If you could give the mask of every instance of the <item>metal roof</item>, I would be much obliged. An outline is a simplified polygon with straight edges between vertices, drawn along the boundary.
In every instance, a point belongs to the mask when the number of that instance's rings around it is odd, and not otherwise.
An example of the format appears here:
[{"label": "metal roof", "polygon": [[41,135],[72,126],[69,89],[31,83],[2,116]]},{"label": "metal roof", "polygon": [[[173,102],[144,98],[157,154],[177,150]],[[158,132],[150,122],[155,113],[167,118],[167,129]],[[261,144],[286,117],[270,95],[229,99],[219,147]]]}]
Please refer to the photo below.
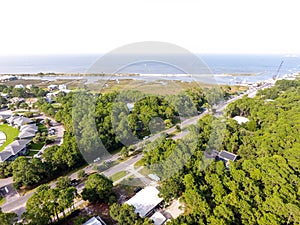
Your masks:
[{"label": "metal roof", "polygon": [[135,207],[135,212],[141,214],[139,215],[143,218],[154,208],[164,200],[158,196],[159,192],[157,189],[157,188],[151,186],[147,186],[126,202],[127,204],[132,205]]},{"label": "metal roof", "polygon": [[223,159],[229,161],[227,160],[235,161],[237,157],[238,156],[234,154],[224,150],[222,150],[219,154],[219,158]]}]

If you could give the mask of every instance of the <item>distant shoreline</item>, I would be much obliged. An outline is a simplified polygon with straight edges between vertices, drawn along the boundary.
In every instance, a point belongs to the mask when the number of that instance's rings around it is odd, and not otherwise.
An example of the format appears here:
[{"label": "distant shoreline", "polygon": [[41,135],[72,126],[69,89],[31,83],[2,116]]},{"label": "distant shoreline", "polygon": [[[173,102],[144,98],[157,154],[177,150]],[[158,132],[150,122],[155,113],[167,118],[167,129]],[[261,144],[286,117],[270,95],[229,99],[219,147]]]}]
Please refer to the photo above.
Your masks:
[{"label": "distant shoreline", "polygon": [[[4,74],[0,74],[0,76],[6,76],[27,77],[62,77],[67,76],[65,77],[74,76],[83,76],[81,77],[89,76],[93,76],[98,77],[96,76],[103,77],[109,76],[126,77],[136,77],[153,76],[174,77],[185,77],[194,76],[191,74],[163,74],[159,73],[153,74],[142,74],[138,73],[134,74],[131,73],[127,74],[104,74],[96,73],[98,74],[74,73],[19,73],[21,74],[15,73],[2,73]],[[225,74],[200,74],[204,76],[206,75],[209,76],[227,77],[244,76],[257,76],[257,74],[253,73],[227,73]]]}]

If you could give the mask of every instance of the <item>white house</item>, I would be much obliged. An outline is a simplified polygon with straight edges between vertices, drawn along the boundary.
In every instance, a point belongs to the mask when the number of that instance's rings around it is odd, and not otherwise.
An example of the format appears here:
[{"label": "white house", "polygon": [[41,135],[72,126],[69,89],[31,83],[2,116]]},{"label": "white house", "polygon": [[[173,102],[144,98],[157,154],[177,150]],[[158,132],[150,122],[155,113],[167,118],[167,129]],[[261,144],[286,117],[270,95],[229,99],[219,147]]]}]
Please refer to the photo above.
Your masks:
[{"label": "white house", "polygon": [[154,223],[154,225],[161,225],[165,223],[167,219],[163,214],[159,212],[155,212],[150,218]]},{"label": "white house", "polygon": [[249,119],[245,117],[239,116],[235,116],[233,119],[238,122],[238,124],[246,123],[249,122]]},{"label": "white house", "polygon": [[66,90],[67,89],[67,85],[66,84],[63,84],[59,85],[58,89],[61,90]]},{"label": "white house", "polygon": [[148,186],[146,187],[140,191],[126,202],[127,204],[132,205],[135,207],[135,212],[140,214],[139,215],[143,218],[144,218],[158,205],[164,200],[158,196],[159,192],[156,187]]},{"label": "white house", "polygon": [[19,89],[23,89],[25,87],[21,84],[17,84],[19,85],[15,85],[15,88]]},{"label": "white house", "polygon": [[102,217],[97,216],[95,217],[93,217],[83,224],[84,225],[106,225],[106,223],[100,218]]}]

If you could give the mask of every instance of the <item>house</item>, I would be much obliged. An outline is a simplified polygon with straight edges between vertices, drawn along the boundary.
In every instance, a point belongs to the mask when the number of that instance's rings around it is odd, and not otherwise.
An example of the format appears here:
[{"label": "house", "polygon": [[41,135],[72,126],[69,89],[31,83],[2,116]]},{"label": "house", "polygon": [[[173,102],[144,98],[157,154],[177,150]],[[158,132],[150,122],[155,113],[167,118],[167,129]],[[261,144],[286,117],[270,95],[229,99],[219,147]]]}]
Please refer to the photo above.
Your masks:
[{"label": "house", "polygon": [[159,212],[155,212],[150,218],[152,221],[153,219],[154,225],[161,225],[165,223],[167,219],[163,214]]},{"label": "house", "polygon": [[46,102],[51,104],[54,100],[50,97],[45,97],[43,98],[47,101]]},{"label": "house", "polygon": [[58,89],[58,85],[57,85],[51,84],[53,85],[49,85],[47,88],[51,91],[56,90]]},{"label": "house", "polygon": [[25,99],[25,102],[30,105],[31,105],[37,102],[39,100],[36,98],[29,98]]},{"label": "house", "polygon": [[30,89],[34,86],[32,84],[28,84],[27,86],[26,84],[26,89]]},{"label": "house", "polygon": [[239,116],[235,116],[233,119],[238,122],[238,124],[246,123],[249,122],[249,119],[245,117]]},{"label": "house", "polygon": [[221,159],[228,161],[230,160],[231,161],[235,161],[237,157],[237,155],[227,151],[223,150],[219,153],[218,157]]},{"label": "house", "polygon": [[7,122],[12,126],[17,127],[21,127],[23,125],[28,124],[33,122],[32,120],[26,117],[20,116],[13,116],[9,118],[8,117]]},{"label": "house", "polygon": [[83,224],[84,225],[106,225],[106,223],[98,216],[94,217],[93,217]]},{"label": "house", "polygon": [[18,84],[17,86],[16,84],[14,88],[21,89],[25,88],[24,87],[22,84]]},{"label": "house", "polygon": [[19,79],[15,76],[7,75],[3,76],[0,76],[0,81],[2,82],[7,81],[11,81]]},{"label": "house", "polygon": [[10,101],[12,104],[24,102],[24,98],[21,98],[15,97],[11,99],[10,100]]},{"label": "house", "polygon": [[0,116],[0,120],[6,120],[11,117],[11,115],[7,115],[1,114]]},{"label": "house", "polygon": [[158,196],[159,192],[156,187],[151,186],[147,186],[127,201],[124,203],[126,203],[135,207],[135,212],[139,214],[142,218],[144,218],[152,212],[163,200],[163,199]]},{"label": "house", "polygon": [[58,86],[58,89],[61,90],[66,90],[67,89],[67,85],[66,84],[62,84]]},{"label": "house", "polygon": [[30,140],[15,140],[17,141],[13,141],[10,145],[6,146],[4,150],[0,152],[0,162],[8,161],[12,161],[16,159],[18,156],[25,155],[27,151],[27,147]]},{"label": "house", "polygon": [[231,161],[235,162],[233,161],[236,161],[237,157],[237,155],[227,151],[223,150],[220,152],[219,153],[217,158],[225,162],[226,167],[230,166],[229,165],[230,160]]},{"label": "house", "polygon": [[26,139],[35,137],[35,135],[38,130],[38,128],[36,124],[29,124],[21,126],[19,135],[17,136],[21,139]]},{"label": "house", "polygon": [[134,107],[134,103],[127,103],[127,107],[130,113],[131,112],[132,112]]},{"label": "house", "polygon": [[222,160],[225,164],[227,168],[229,166],[229,162],[231,161],[235,162],[237,158],[239,156],[235,154],[224,150],[220,151],[220,152],[216,150],[208,150],[204,151],[204,156],[207,160],[208,159]]},{"label": "house", "polygon": [[11,152],[10,151],[6,151],[4,150],[0,152],[0,162],[8,161],[9,158],[13,156]]}]

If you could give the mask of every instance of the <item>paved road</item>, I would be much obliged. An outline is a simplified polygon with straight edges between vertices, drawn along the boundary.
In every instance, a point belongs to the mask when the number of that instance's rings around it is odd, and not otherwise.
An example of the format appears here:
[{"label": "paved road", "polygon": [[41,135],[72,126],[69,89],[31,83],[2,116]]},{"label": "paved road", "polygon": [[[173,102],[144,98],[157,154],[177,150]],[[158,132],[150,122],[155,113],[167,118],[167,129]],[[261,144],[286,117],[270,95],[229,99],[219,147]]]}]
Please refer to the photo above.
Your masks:
[{"label": "paved road", "polygon": [[8,177],[10,178],[0,179],[0,188],[9,184],[12,184],[13,182],[13,181],[12,177]]}]

